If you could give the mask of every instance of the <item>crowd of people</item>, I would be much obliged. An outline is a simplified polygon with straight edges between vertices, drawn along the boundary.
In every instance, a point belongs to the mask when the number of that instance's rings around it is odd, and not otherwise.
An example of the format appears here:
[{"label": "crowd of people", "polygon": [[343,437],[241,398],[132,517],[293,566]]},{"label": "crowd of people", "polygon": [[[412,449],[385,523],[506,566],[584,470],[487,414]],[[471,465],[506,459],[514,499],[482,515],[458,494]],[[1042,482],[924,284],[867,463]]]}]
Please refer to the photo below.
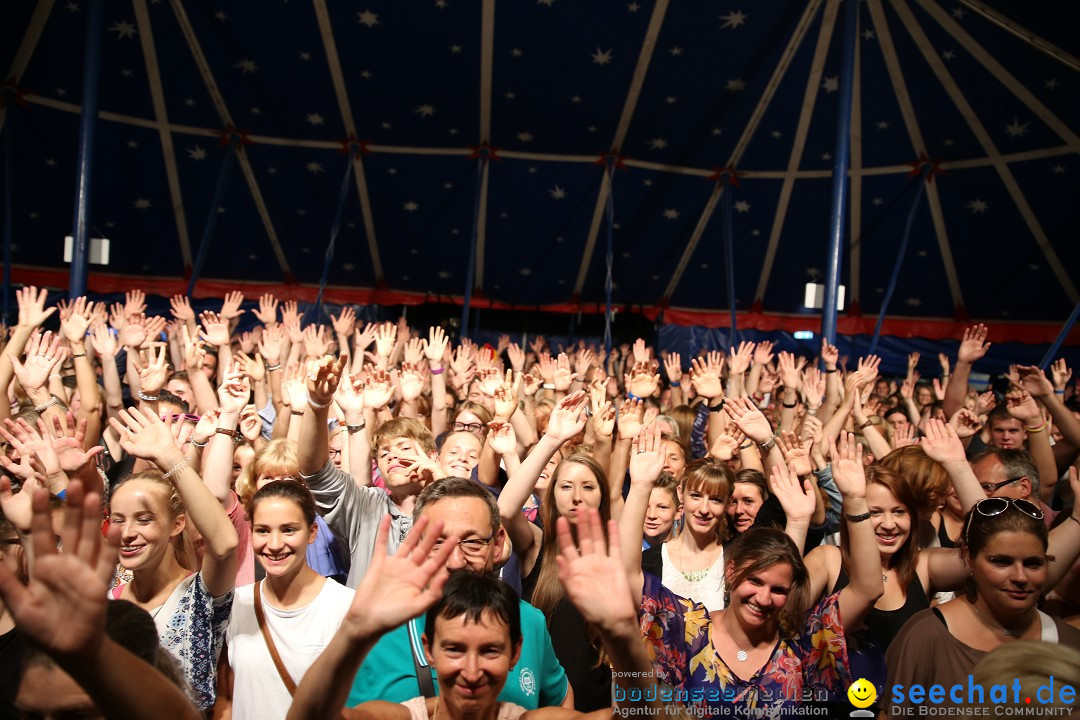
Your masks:
[{"label": "crowd of people", "polygon": [[[0,378],[9,400],[0,404],[0,717],[375,718],[477,720],[657,714],[712,717],[847,716],[853,706],[884,714],[918,713],[933,685],[944,688],[936,706],[1023,705],[1021,696],[992,697],[995,685],[1080,684],[1080,461],[1080,391],[1063,359],[1049,369],[1011,365],[1004,393],[972,385],[969,375],[991,347],[981,324],[965,331],[956,358],[939,355],[940,373],[913,353],[905,377],[882,377],[877,356],[844,359],[830,343],[797,355],[761,342],[684,357],[646,345],[551,347],[539,336],[523,347],[504,335],[493,348],[400,322],[361,324],[347,307],[328,324],[305,324],[296,303],[229,293],[218,312],[195,313],[187,297],[172,297],[170,317],[149,316],[139,291],[110,306],[79,297],[47,308],[45,290],[18,290],[18,323],[3,335]],[[1072,710],[1076,694],[1051,692],[1050,709]]]}]

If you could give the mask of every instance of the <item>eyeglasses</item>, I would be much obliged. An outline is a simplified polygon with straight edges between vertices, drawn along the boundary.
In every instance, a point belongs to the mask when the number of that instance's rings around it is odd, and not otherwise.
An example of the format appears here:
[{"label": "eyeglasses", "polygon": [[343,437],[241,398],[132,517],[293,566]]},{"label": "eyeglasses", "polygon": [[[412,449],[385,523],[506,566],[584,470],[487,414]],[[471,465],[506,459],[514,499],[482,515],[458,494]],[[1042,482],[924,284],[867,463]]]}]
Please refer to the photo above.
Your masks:
[{"label": "eyeglasses", "polygon": [[1027,476],[1018,476],[996,483],[981,483],[980,487],[990,496],[1002,487],[1022,479]]},{"label": "eyeglasses", "polygon": [[[462,540],[456,543],[464,556],[469,557],[477,557],[483,554],[492,541],[495,535],[494,529],[491,534],[486,538],[474,538]],[[441,538],[435,542],[432,552],[437,552],[442,546],[445,540]]]},{"label": "eyeglasses", "polygon": [[970,529],[975,516],[992,517],[1002,514],[1011,507],[1036,520],[1043,520],[1045,516],[1040,506],[1027,500],[1007,498],[987,498],[977,502],[972,510],[968,515],[964,530],[964,537],[965,545],[970,545],[969,538]]},{"label": "eyeglasses", "polygon": [[462,432],[479,433],[485,426],[481,423],[470,423],[454,422],[454,432]]}]

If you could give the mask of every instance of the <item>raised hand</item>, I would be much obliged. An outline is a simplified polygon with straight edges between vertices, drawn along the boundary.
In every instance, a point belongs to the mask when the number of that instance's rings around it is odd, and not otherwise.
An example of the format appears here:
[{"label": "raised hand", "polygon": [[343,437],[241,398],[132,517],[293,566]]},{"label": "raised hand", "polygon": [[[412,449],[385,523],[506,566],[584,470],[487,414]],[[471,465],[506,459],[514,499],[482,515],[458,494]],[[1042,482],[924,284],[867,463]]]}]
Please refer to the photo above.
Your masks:
[{"label": "raised hand", "polygon": [[423,381],[418,366],[410,362],[403,362],[401,368],[401,373],[399,381],[399,386],[402,402],[409,403],[413,402],[421,395],[423,388]]},{"label": "raised hand", "polygon": [[723,397],[724,393],[720,375],[723,365],[722,354],[710,351],[705,362],[700,358],[694,358],[691,362],[691,382],[697,394],[709,400],[715,400]]},{"label": "raised hand", "polygon": [[619,437],[625,439],[633,438],[637,436],[643,426],[644,406],[640,399],[635,399],[627,398],[620,407],[617,417],[617,424]]},{"label": "raised hand", "polygon": [[915,434],[916,429],[914,425],[908,422],[894,428],[892,436],[892,447],[896,449],[916,443]]},{"label": "raised hand", "polygon": [[241,434],[249,443],[254,444],[260,436],[262,432],[262,421],[254,404],[250,404],[245,406],[241,411],[239,418],[238,428]]},{"label": "raised hand", "polygon": [[448,339],[445,332],[441,326],[431,326],[429,329],[429,335],[424,347],[424,354],[431,366],[441,365],[447,349]]},{"label": "raised hand", "polygon": [[281,324],[286,326],[299,323],[300,319],[300,315],[297,302],[293,300],[285,302],[281,307]]},{"label": "raised hand", "polygon": [[356,319],[355,312],[352,307],[343,307],[339,315],[335,317],[331,314],[332,324],[335,334],[347,337],[353,333]]},{"label": "raised hand", "polygon": [[1018,374],[1020,387],[1029,393],[1033,398],[1044,398],[1054,393],[1054,386],[1041,369],[1035,366],[1017,366],[1016,370]]},{"label": "raised hand", "polygon": [[377,327],[374,338],[376,349],[376,355],[380,358],[389,358],[393,350],[397,338],[398,330],[396,325],[389,323],[384,323]]},{"label": "raised hand", "polygon": [[817,502],[817,491],[811,478],[806,478],[801,482],[796,468],[792,465],[786,465],[782,463],[776,463],[772,468],[769,480],[769,486],[771,491],[777,498],[789,522],[808,522],[814,512]]},{"label": "raised hand", "polygon": [[634,364],[648,363],[650,360],[649,350],[643,338],[637,338],[633,345]]},{"label": "raised hand", "polygon": [[826,338],[822,338],[821,358],[825,365],[826,369],[831,370],[836,368],[839,358],[839,353],[838,348],[834,345],[830,344]]},{"label": "raised hand", "polygon": [[863,461],[863,448],[861,444],[855,442],[855,434],[841,432],[839,446],[830,437],[830,454],[832,458],[832,472],[835,483],[845,498],[864,498],[866,494],[866,484],[865,467]]},{"label": "raised hand", "polygon": [[364,405],[375,410],[385,407],[393,396],[394,388],[389,375],[385,370],[379,370],[370,364],[366,366],[367,376],[363,392]]},{"label": "raised hand", "polygon": [[516,452],[517,446],[517,438],[512,426],[509,422],[497,421],[488,422],[488,427],[490,431],[488,435],[487,441],[492,451],[499,455],[508,455]]},{"label": "raised hand", "polygon": [[943,353],[939,353],[938,356],[939,363],[942,369],[942,373],[943,377],[947,378],[950,374],[950,361],[949,356]]},{"label": "raised hand", "polygon": [[266,293],[259,297],[259,306],[257,310],[253,310],[254,316],[268,328],[274,327],[277,323],[278,300],[270,293]]},{"label": "raised hand", "polygon": [[681,355],[674,352],[668,353],[664,359],[664,366],[666,375],[670,383],[681,383],[682,371]]},{"label": "raised hand", "polygon": [[807,367],[802,374],[802,387],[804,399],[808,409],[815,412],[823,404],[826,388],[826,376],[821,370],[815,367]]},{"label": "raised hand", "polygon": [[33,286],[28,286],[16,291],[16,296],[18,307],[18,325],[25,328],[36,328],[43,324],[51,315],[58,310],[54,307],[46,310],[44,306],[47,299],[47,290],[43,289],[39,290]]},{"label": "raised hand", "polygon": [[30,391],[45,387],[53,370],[64,358],[64,352],[60,346],[60,337],[53,335],[51,331],[47,331],[43,334],[36,332],[32,334],[27,344],[25,360],[21,361],[13,355],[9,356],[16,378],[25,390]]},{"label": "raised hand", "polygon": [[95,352],[102,360],[114,358],[118,350],[116,338],[112,334],[106,323],[99,319],[94,324],[92,328],[91,341]]},{"label": "raised hand", "polygon": [[728,417],[746,436],[759,445],[768,441],[773,435],[773,429],[769,422],[757,407],[746,398],[728,398],[724,406],[724,410]]},{"label": "raised hand", "polygon": [[798,386],[801,372],[806,363],[805,358],[797,358],[791,353],[783,351],[778,354],[779,365],[782,383],[785,388],[796,389]]},{"label": "raised hand", "polygon": [[308,325],[303,331],[303,338],[305,353],[307,357],[312,359],[321,358],[328,353],[330,339],[325,326]]},{"label": "raised hand", "polygon": [[770,341],[762,341],[755,346],[753,357],[753,363],[757,365],[767,365],[772,362],[774,356],[773,351],[773,343]]},{"label": "raised hand", "polygon": [[405,344],[403,361],[417,366],[424,357],[424,347],[425,341],[419,338],[411,338]]},{"label": "raised hand", "polygon": [[638,484],[642,483],[649,484],[653,483],[663,470],[663,461],[661,431],[658,425],[654,423],[652,425],[643,427],[633,439],[628,469],[632,483]]},{"label": "raised hand", "polygon": [[124,315],[129,318],[134,315],[141,315],[146,311],[145,294],[142,290],[130,290],[125,295]]},{"label": "raised hand", "polygon": [[121,409],[117,417],[109,418],[110,426],[118,433],[121,446],[127,453],[136,457],[153,461],[160,466],[159,460],[167,455],[174,447],[174,441],[171,429],[171,416],[166,423],[149,408],[143,408],[142,412],[135,410]]},{"label": "raised hand", "polygon": [[571,370],[569,358],[565,353],[560,353],[557,359],[552,382],[554,383],[556,391],[563,392],[567,391],[578,375]]},{"label": "raised hand", "polygon": [[177,294],[170,298],[170,311],[173,318],[179,321],[195,323],[195,313],[190,303],[190,301],[186,296]]},{"label": "raised hand", "polygon": [[556,521],[560,554],[556,556],[559,580],[568,597],[582,615],[586,622],[601,628],[614,628],[624,625],[638,624],[638,608],[633,598],[625,568],[621,556],[618,526],[614,519],[608,522],[606,543],[604,528],[598,511],[590,509],[579,523],[576,543],[568,521],[561,517]]},{"label": "raised hand", "polygon": [[657,390],[659,386],[660,376],[651,372],[651,364],[647,363],[639,363],[634,365],[629,375],[626,376],[624,381],[628,391],[636,397],[643,398],[651,397]]},{"label": "raised hand", "polygon": [[616,416],[616,411],[611,402],[605,402],[597,409],[593,410],[592,421],[593,430],[596,436],[606,438],[609,442],[614,432]]},{"label": "raised hand", "polygon": [[349,424],[360,424],[364,417],[363,413],[365,404],[364,394],[365,390],[365,383],[360,373],[345,375],[340,383],[334,396],[334,400]]},{"label": "raised hand", "polygon": [[727,427],[722,433],[718,435],[709,450],[710,456],[719,461],[724,462],[731,460],[737,456],[745,438],[745,434],[736,426],[732,424]]},{"label": "raised hand", "polygon": [[229,333],[227,320],[220,315],[207,311],[200,314],[200,321],[203,329],[201,335],[202,339],[212,345],[220,347],[229,344]]},{"label": "raised hand", "polygon": [[1035,426],[1043,420],[1040,408],[1034,399],[1026,390],[1019,389],[1010,391],[1005,397],[1008,411],[1011,416],[1019,420],[1026,426]]},{"label": "raised hand", "polygon": [[950,419],[948,424],[953,427],[958,437],[962,440],[974,436],[982,428],[983,424],[975,414],[965,408],[961,408]]},{"label": "raised hand", "polygon": [[965,330],[958,352],[958,362],[972,364],[985,356],[992,343],[985,342],[988,332],[987,326],[979,324]]},{"label": "raised hand", "polygon": [[1054,390],[1063,392],[1066,388],[1072,377],[1072,370],[1068,367],[1064,358],[1060,358],[1051,365],[1052,379]]},{"label": "raised hand", "polygon": [[240,413],[247,404],[250,396],[250,383],[247,376],[241,371],[239,362],[234,362],[232,368],[224,374],[223,380],[217,391],[220,410],[224,412]]},{"label": "raised hand", "polygon": [[777,438],[777,446],[780,450],[786,463],[801,477],[809,476],[813,470],[810,454],[810,446],[804,444],[801,438],[789,431],[784,431]]},{"label": "raised hand", "polygon": [[732,347],[729,357],[729,371],[736,376],[745,373],[749,366],[752,358],[755,345],[751,342],[744,341],[739,344],[738,349]]},{"label": "raised hand", "polygon": [[991,389],[978,395],[976,401],[974,411],[977,415],[981,416],[985,415],[996,406],[997,403],[995,394]]},{"label": "raised hand", "polygon": [[914,371],[918,365],[921,355],[919,352],[913,352],[908,355],[907,361],[908,373],[909,375],[914,372]]},{"label": "raised hand", "polygon": [[562,443],[571,439],[581,432],[584,428],[587,418],[586,410],[588,406],[588,399],[585,391],[579,391],[568,395],[561,400],[551,412],[545,434]]},{"label": "raised hand", "polygon": [[86,297],[78,297],[72,304],[68,317],[61,322],[61,331],[65,339],[71,343],[78,343],[83,342],[91,322],[95,306],[94,302],[87,302]]},{"label": "raised hand", "polygon": [[220,314],[225,320],[232,320],[241,316],[245,311],[240,308],[245,298],[240,291],[234,291],[226,294]]},{"label": "raised hand", "polygon": [[166,344],[151,344],[145,352],[145,356],[142,352],[132,354],[132,361],[139,374],[140,387],[143,393],[149,395],[156,395],[166,384],[168,379],[167,348]]},{"label": "raised hand", "polygon": [[315,361],[309,368],[307,376],[307,390],[309,403],[325,406],[329,404],[333,398],[348,361],[348,354],[343,354],[336,359],[329,356],[325,356]]},{"label": "raised hand", "polygon": [[507,349],[508,358],[512,369],[516,372],[523,372],[526,360],[526,355],[521,346],[515,343],[510,343]]},{"label": "raised hand", "polygon": [[282,380],[282,400],[283,404],[301,412],[308,394],[306,389],[308,361],[302,361],[300,364],[292,363],[285,370]]},{"label": "raised hand", "polygon": [[45,420],[39,419],[38,426],[41,436],[50,442],[58,460],[61,470],[70,475],[82,469],[99,454],[105,450],[100,444],[84,451],[84,444],[88,419],[82,418],[76,422],[72,413],[69,411],[61,415],[53,415],[52,420],[53,432],[46,432]]},{"label": "raised hand", "polygon": [[536,335],[533,339],[529,346],[533,353],[538,356],[538,357],[544,353],[544,349],[546,342],[545,338],[541,335]]}]

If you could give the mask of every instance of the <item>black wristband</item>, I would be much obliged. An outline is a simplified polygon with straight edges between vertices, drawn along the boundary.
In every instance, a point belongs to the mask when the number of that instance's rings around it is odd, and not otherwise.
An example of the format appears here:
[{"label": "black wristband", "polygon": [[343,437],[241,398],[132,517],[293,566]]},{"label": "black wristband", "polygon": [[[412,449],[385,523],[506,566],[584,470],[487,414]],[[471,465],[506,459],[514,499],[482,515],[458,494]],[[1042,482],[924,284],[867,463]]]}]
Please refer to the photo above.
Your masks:
[{"label": "black wristband", "polygon": [[838,372],[837,371],[837,369],[835,368],[831,369],[827,369],[826,368],[825,373],[829,374]]},{"label": "black wristband", "polygon": [[789,409],[793,409],[797,407],[797,403],[791,403],[791,404],[784,402],[782,402],[782,406],[785,408]]},{"label": "black wristband", "polygon": [[726,398],[723,398],[718,405],[714,406],[708,406],[709,412],[720,412],[723,410],[726,403]]},{"label": "black wristband", "polygon": [[864,513],[855,515],[847,513],[845,513],[845,517],[849,522],[854,523],[859,523],[867,520],[871,518],[871,514],[869,511]]}]

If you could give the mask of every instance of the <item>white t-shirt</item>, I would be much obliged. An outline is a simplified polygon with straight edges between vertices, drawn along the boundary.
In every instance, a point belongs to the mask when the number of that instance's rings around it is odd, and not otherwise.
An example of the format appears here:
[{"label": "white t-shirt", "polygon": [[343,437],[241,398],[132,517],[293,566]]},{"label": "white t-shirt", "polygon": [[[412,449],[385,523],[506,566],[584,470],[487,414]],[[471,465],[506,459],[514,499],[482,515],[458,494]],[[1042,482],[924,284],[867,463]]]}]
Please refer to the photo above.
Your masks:
[{"label": "white t-shirt", "polygon": [[[254,609],[253,585],[247,585],[236,589],[232,612],[227,632],[228,658],[234,674],[232,717],[236,720],[284,720],[288,712],[292,699],[276,669],[258,625]],[[314,600],[304,607],[286,611],[274,607],[263,592],[263,609],[270,632],[283,663],[295,683],[299,685],[305,673],[326,647],[336,632],[354,597],[354,591],[328,578],[324,586]]]},{"label": "white t-shirt", "polygon": [[722,548],[707,573],[697,572],[692,575],[705,575],[696,581],[688,578],[676,567],[669,553],[670,543],[663,543],[661,547],[662,559],[662,584],[677,595],[694,600],[704,605],[710,612],[722,610],[725,606],[724,597],[725,588],[724,567],[724,553]]}]

